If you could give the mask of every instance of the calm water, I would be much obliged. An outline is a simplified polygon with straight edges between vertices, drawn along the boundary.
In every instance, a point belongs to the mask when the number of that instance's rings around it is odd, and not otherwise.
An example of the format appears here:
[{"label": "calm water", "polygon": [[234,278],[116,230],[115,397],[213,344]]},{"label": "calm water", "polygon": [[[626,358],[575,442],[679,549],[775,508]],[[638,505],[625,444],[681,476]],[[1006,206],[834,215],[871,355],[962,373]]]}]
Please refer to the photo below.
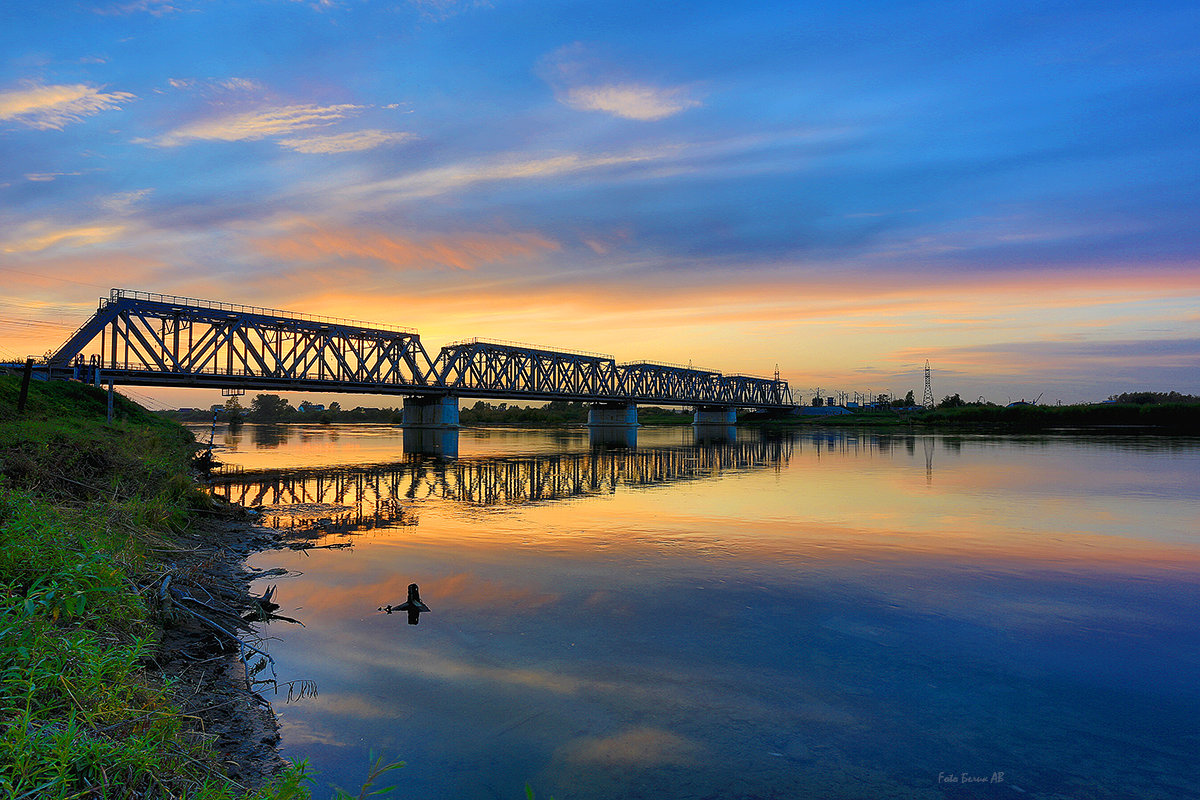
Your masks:
[{"label": "calm water", "polygon": [[[269,523],[353,547],[260,553],[254,566],[289,568],[294,576],[275,579],[284,613],[306,627],[277,622],[265,629],[281,680],[314,680],[318,696],[277,702],[285,756],[310,758],[321,786],[359,787],[372,749],[408,762],[394,779],[403,798],[522,798],[528,781],[542,798],[1167,798],[1200,797],[1200,442],[1133,438],[879,436],[875,434],[712,432],[699,445],[691,428],[642,428],[634,448],[591,445],[586,430],[461,430],[455,459],[407,453],[399,430],[385,426],[246,427],[216,433],[222,461],[234,466],[214,490],[237,501],[266,507]],[[412,582],[431,609],[416,625],[376,608],[402,602]],[[423,443],[454,453],[454,442]]]}]

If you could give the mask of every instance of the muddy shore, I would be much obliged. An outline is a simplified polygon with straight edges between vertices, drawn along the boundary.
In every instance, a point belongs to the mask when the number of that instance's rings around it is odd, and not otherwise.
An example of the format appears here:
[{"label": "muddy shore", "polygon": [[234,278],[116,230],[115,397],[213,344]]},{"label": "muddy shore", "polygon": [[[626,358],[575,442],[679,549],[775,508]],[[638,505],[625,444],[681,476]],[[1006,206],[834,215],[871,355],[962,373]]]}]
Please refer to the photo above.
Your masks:
[{"label": "muddy shore", "polygon": [[[236,641],[186,614],[172,613],[168,607],[160,645],[147,668],[175,684],[175,694],[184,714],[195,722],[185,735],[207,741],[220,757],[219,770],[237,784],[250,790],[262,787],[288,764],[279,753],[279,725],[269,702],[273,694],[270,685],[249,686],[241,650]],[[261,575],[248,569],[245,562],[250,554],[282,547],[279,532],[254,523],[243,509],[232,507],[220,518],[206,519],[195,531],[179,538],[182,549],[169,564],[173,587],[193,587],[184,591],[207,593],[248,620],[251,632],[239,631],[240,638],[254,644],[255,630],[263,625],[252,620],[262,610],[250,590],[250,582]]]}]

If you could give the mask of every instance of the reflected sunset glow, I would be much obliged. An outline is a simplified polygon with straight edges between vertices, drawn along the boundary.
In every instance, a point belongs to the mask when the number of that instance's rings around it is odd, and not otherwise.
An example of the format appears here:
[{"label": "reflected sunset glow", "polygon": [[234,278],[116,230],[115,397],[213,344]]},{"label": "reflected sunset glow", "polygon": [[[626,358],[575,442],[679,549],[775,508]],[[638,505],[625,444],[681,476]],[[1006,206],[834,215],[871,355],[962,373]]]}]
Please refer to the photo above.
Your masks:
[{"label": "reflected sunset glow", "polygon": [[[1121,791],[1141,780],[1111,738],[1129,725],[1162,753],[1161,775],[1191,763],[1181,732],[1200,703],[1196,690],[1200,554],[1194,523],[1200,510],[1200,450],[1193,441],[1144,438],[966,437],[739,429],[731,442],[697,445],[691,428],[640,428],[635,448],[592,447],[586,429],[462,429],[454,460],[404,452],[402,436],[386,426],[246,427],[217,435],[228,470],[214,480],[214,493],[264,508],[265,520],[307,550],[260,553],[255,565],[292,571],[276,582],[284,610],[307,627],[271,625],[279,668],[318,682],[321,694],[282,708],[285,751],[305,754],[333,776],[352,769],[365,738],[410,760],[409,788],[435,796],[485,797],[493,781],[584,797],[701,797],[727,782],[746,781],[758,793],[827,796],[841,781],[868,782],[854,797],[928,795],[945,758],[1003,766],[1038,796],[1079,784]],[[411,582],[431,609],[415,624],[379,609],[402,601]],[[327,519],[285,514],[297,502]]]}]

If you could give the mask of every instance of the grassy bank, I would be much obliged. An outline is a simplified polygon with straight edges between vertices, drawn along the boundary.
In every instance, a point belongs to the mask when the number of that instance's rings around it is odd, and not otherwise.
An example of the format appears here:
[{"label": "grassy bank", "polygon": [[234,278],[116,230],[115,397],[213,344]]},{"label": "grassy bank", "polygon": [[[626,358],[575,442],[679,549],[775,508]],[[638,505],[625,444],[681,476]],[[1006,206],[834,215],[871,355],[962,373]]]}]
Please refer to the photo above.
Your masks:
[{"label": "grassy bank", "polygon": [[158,419],[118,395],[113,423],[106,422],[106,397],[103,391],[75,383],[33,383],[24,415],[16,415],[18,378],[0,376],[0,664],[0,794],[11,798],[154,797],[228,798],[296,796],[299,777],[295,770],[273,789],[249,793],[225,778],[201,737],[193,735],[198,720],[183,718],[170,688],[143,668],[154,653],[161,629],[149,581],[178,548],[172,539],[193,524],[198,512],[210,508],[209,498],[195,488],[188,475],[192,435],[174,423]]}]

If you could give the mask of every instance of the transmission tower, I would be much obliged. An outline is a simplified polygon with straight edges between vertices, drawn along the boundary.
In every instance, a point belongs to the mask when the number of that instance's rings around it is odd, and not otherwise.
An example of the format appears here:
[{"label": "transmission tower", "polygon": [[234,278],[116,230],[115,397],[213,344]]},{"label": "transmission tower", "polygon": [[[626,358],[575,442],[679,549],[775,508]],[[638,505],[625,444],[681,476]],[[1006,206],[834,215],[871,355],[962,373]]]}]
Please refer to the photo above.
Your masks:
[{"label": "transmission tower", "polygon": [[927,359],[924,370],[924,395],[922,405],[928,408],[934,408],[935,402],[931,385],[931,372],[929,362]]}]

